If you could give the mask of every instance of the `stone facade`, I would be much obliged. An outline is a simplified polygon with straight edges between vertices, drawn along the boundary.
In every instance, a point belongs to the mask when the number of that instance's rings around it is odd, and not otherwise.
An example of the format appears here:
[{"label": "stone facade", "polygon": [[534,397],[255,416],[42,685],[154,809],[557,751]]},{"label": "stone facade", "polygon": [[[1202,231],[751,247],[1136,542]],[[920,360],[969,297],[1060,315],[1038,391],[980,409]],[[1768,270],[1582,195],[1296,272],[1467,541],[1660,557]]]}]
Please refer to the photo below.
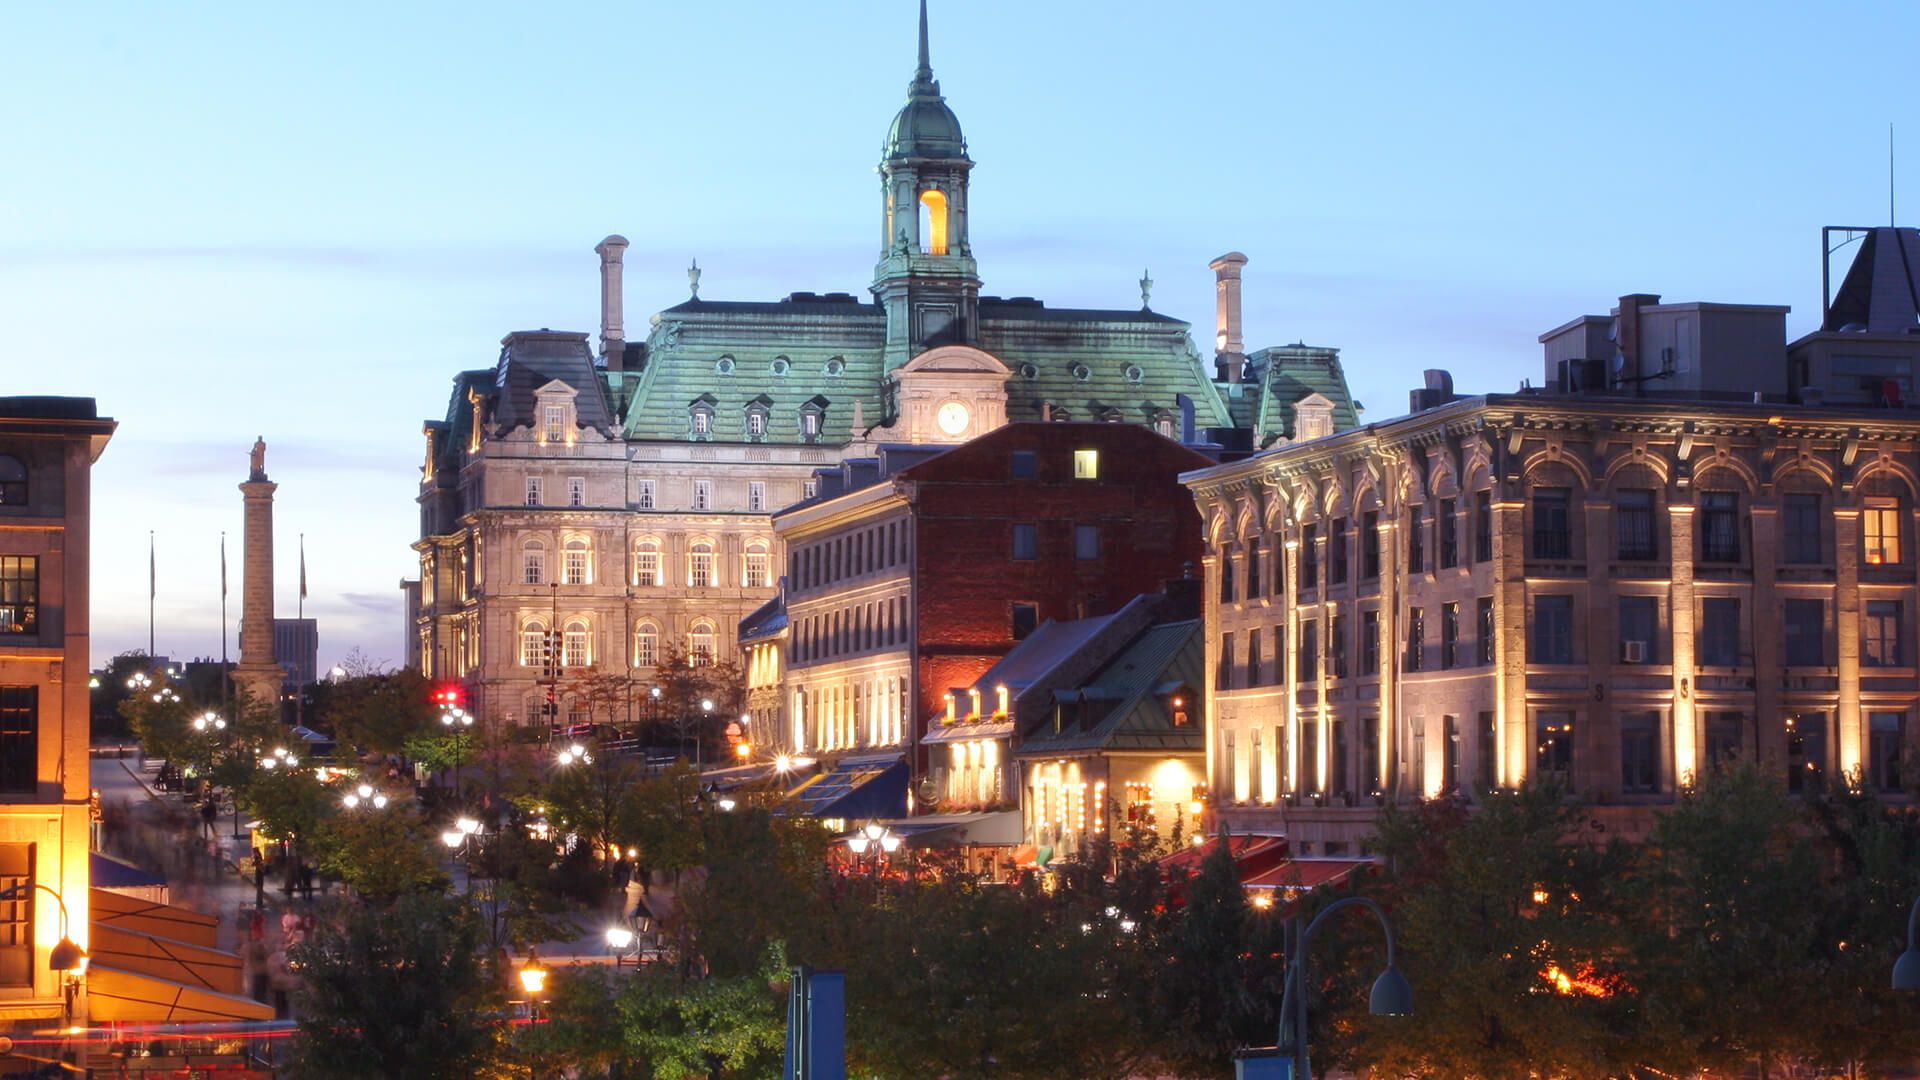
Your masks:
[{"label": "stone facade", "polygon": [[[90,819],[89,724],[90,471],[116,427],[112,420],[98,416],[92,398],[0,398],[0,888],[24,887],[25,893],[0,904],[0,1033],[23,1038],[58,1023],[65,1007],[62,974],[48,970],[50,953],[63,934],[61,908],[35,886],[51,890],[65,906],[65,933],[83,947],[88,944]],[[76,983],[75,1022],[86,1022],[84,984]]]}]

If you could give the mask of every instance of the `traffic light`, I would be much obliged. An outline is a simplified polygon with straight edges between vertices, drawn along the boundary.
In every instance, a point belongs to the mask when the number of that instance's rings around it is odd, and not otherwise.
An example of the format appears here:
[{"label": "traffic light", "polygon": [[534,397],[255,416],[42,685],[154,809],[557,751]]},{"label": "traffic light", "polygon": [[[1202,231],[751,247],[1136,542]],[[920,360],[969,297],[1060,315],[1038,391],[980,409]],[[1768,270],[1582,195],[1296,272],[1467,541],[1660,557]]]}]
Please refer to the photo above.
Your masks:
[{"label": "traffic light", "polygon": [[463,706],[463,690],[456,684],[443,684],[436,688],[432,696],[435,703],[443,708],[451,708]]},{"label": "traffic light", "polygon": [[557,717],[558,713],[558,709],[555,689],[549,685],[546,694],[546,701],[544,709],[545,713],[548,717]]}]

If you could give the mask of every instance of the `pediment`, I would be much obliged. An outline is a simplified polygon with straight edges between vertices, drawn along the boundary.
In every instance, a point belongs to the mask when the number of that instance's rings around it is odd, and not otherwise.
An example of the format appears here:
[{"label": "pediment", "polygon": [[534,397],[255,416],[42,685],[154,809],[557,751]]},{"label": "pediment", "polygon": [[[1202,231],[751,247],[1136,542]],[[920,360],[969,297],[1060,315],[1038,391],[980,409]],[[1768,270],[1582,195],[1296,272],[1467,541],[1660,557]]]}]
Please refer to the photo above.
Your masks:
[{"label": "pediment", "polygon": [[569,383],[561,379],[553,379],[537,388],[534,392],[537,397],[544,397],[558,395],[570,398],[576,398],[579,391]]},{"label": "pediment", "polygon": [[1012,374],[1012,370],[991,354],[974,347],[963,345],[943,345],[924,351],[901,367],[897,373],[901,375],[925,372],[959,373],[964,372],[990,374],[1006,377]]}]

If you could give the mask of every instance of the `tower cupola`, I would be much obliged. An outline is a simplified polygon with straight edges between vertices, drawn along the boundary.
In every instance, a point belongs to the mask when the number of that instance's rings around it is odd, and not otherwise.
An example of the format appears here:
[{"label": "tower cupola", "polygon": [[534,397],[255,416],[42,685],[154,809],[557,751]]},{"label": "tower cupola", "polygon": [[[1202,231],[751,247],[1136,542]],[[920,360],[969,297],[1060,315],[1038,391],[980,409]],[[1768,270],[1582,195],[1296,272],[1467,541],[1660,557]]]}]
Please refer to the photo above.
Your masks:
[{"label": "tower cupola", "polygon": [[878,168],[882,182],[882,250],[872,290],[888,316],[886,366],[891,371],[928,348],[951,344],[973,344],[977,337],[979,283],[967,233],[967,191],[971,162],[958,119],[945,102],[930,65],[926,0],[921,0],[918,62],[905,104],[894,117]]}]

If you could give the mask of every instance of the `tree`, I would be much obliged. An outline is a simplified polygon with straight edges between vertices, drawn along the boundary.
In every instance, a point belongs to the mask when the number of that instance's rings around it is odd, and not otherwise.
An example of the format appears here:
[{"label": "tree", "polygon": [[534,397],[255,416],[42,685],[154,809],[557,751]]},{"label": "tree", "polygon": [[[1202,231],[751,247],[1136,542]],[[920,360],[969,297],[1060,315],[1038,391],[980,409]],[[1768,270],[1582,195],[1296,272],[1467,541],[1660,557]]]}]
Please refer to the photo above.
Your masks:
[{"label": "tree", "polygon": [[664,646],[655,673],[656,684],[661,688],[662,723],[684,748],[691,743],[696,761],[705,760],[704,748],[719,746],[725,723],[741,714],[746,698],[745,673],[732,661],[717,662],[685,652],[671,642]]},{"label": "tree", "polygon": [[427,731],[436,722],[437,708],[432,699],[433,687],[425,677],[410,668],[379,672],[363,672],[329,685],[322,703],[316,703],[316,722],[328,724],[338,741],[375,754],[396,754],[403,751],[409,738]]},{"label": "tree", "polygon": [[591,746],[588,760],[555,765],[543,792],[550,818],[589,841],[596,856],[615,859],[633,833],[642,778],[640,766],[631,759],[598,752],[596,740],[584,740],[583,747]]},{"label": "tree", "polygon": [[390,903],[405,895],[444,888],[449,882],[439,863],[438,837],[430,837],[412,808],[396,804],[381,809],[359,809],[334,815],[319,830],[315,842],[320,867],[356,890],[366,900],[376,905]]},{"label": "tree", "polygon": [[772,1076],[779,1072],[786,1039],[784,998],[785,962],[778,947],[768,949],[756,971],[729,977],[691,978],[678,966],[654,965],[636,974],[620,991],[615,1001],[625,1048],[635,1059],[638,1074],[656,1080],[680,1080],[701,1075],[712,1080],[739,1080]]},{"label": "tree", "polygon": [[505,1077],[503,999],[482,958],[485,941],[479,919],[469,905],[447,898],[415,894],[384,908],[351,907],[341,911],[338,925],[324,924],[311,939],[288,950],[302,976],[296,990],[299,1020],[293,1076],[315,1080],[403,1076],[423,1080]]},{"label": "tree", "polygon": [[581,671],[566,678],[561,686],[584,703],[589,718],[594,722],[611,727],[630,726],[633,720],[631,705],[634,683],[631,676],[624,673],[604,672],[594,668],[583,669],[564,669],[568,672]]}]

